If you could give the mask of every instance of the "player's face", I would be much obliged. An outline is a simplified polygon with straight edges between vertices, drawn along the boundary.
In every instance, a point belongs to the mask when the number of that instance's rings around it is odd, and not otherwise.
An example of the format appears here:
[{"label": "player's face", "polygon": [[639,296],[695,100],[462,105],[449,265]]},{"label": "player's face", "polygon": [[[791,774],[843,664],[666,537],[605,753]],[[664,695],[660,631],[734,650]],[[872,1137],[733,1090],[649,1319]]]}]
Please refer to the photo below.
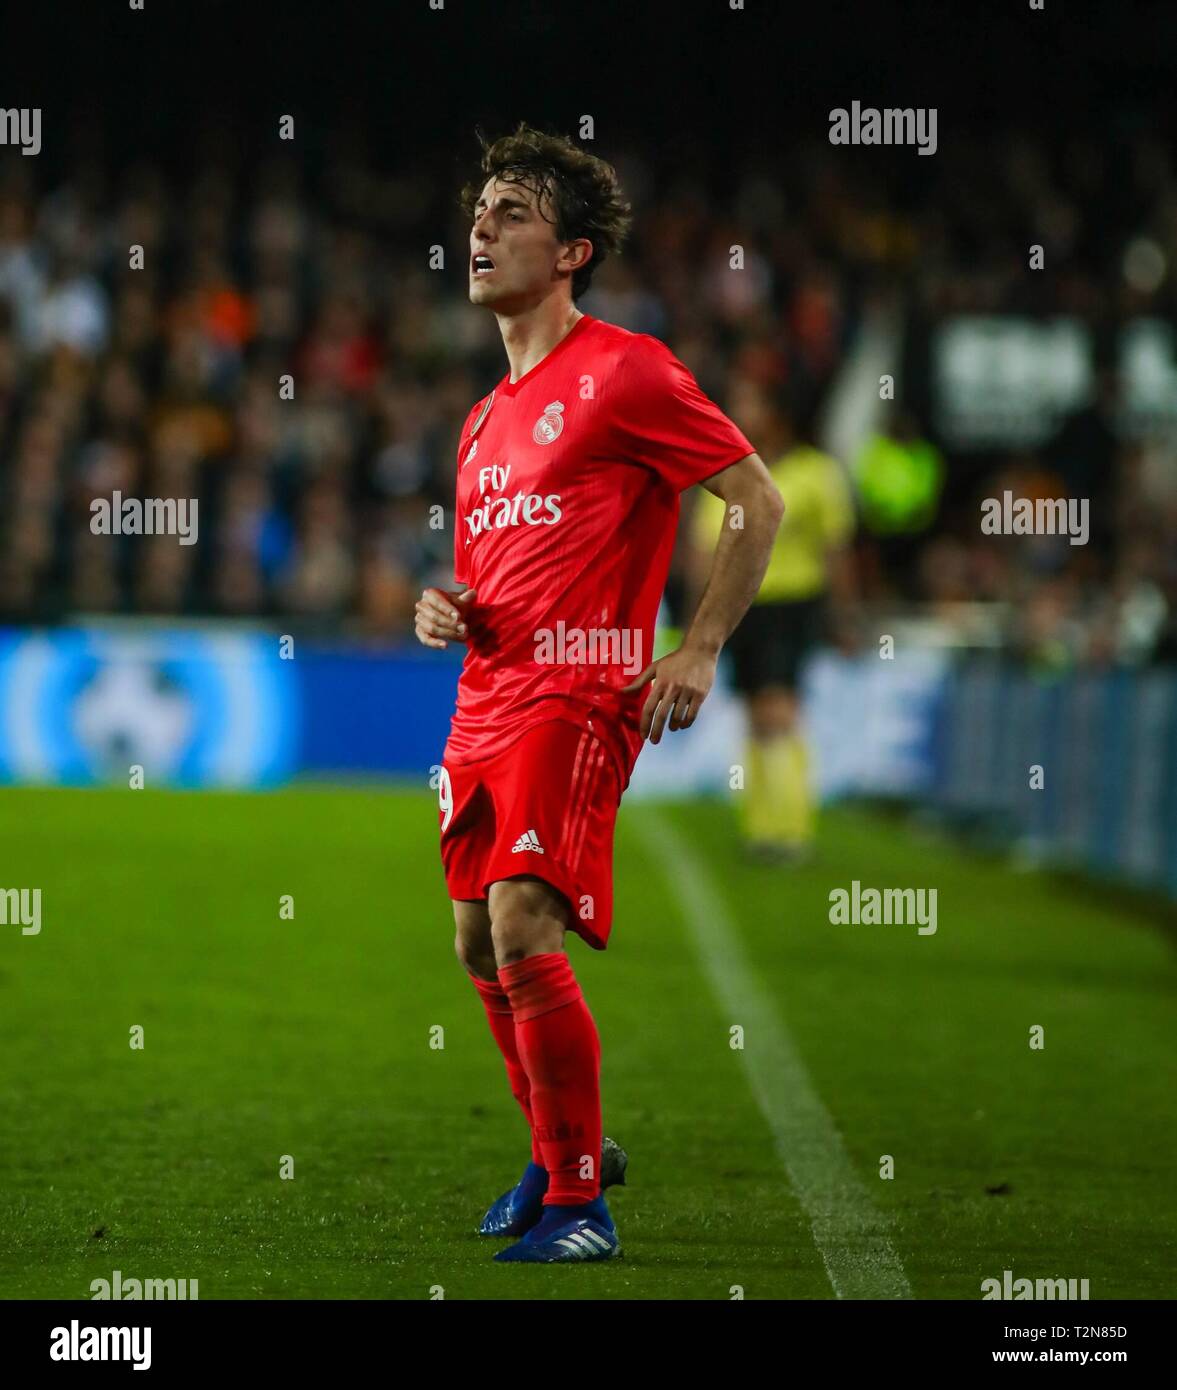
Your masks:
[{"label": "player's face", "polygon": [[499,312],[519,312],[539,302],[551,289],[555,279],[554,269],[564,247],[556,240],[554,224],[541,215],[534,193],[520,184],[488,180],[477,203],[470,238],[469,293],[470,302],[490,307]]}]

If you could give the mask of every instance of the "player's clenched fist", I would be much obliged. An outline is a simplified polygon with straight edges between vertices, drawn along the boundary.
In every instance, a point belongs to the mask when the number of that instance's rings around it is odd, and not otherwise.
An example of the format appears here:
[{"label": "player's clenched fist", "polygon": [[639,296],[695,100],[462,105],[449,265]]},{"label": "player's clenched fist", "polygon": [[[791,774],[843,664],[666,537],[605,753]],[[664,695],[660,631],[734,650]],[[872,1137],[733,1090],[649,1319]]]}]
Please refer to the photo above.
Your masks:
[{"label": "player's clenched fist", "polygon": [[476,592],[471,588],[459,593],[433,588],[426,588],[416,605],[415,631],[419,641],[430,647],[445,648],[450,640],[464,642],[469,637],[466,616]]}]

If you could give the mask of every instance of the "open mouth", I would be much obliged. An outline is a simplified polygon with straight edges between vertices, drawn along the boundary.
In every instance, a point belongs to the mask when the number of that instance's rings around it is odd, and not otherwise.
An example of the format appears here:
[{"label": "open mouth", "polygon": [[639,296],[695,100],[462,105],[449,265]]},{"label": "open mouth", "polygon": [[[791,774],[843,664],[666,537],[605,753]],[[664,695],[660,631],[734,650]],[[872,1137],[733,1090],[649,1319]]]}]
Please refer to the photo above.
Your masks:
[{"label": "open mouth", "polygon": [[484,254],[478,254],[472,257],[471,265],[474,275],[482,275],[487,274],[495,269],[494,263],[490,257]]}]

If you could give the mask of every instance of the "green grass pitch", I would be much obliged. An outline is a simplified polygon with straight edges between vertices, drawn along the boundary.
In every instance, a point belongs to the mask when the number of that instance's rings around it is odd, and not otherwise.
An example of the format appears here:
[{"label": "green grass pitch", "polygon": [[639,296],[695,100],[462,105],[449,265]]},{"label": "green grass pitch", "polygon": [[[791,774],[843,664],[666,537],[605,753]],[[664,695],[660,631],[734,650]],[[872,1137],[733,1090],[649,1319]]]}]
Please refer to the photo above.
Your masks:
[{"label": "green grass pitch", "polygon": [[[595,1267],[498,1266],[475,1229],[486,1206],[521,1172],[529,1146],[476,995],[454,958],[431,797],[414,791],[308,788],[248,795],[7,790],[0,794],[0,887],[42,887],[41,934],[0,926],[0,1297],[87,1298],[93,1278],[198,1278],[201,1298],[255,1298],[496,1298],[731,1298],[832,1298],[832,1284],[727,1032],[730,1026],[695,955],[675,897],[641,832],[642,803],[626,802],[618,824],[614,941],[602,956],[573,941],[570,953],[602,1036],[605,1128],[631,1152],[629,1186],[609,1193],[626,1255]],[[744,865],[735,854],[731,813],[721,803],[665,808],[721,896],[870,1198],[891,1222],[892,1242],[916,1298],[978,1299],[984,1277],[1088,1278],[1092,1299],[1172,1297],[1175,1222],[1170,1166],[1177,1143],[1171,1004],[1177,979],[1171,943],[1139,904],[1007,868],[864,810],[837,809],[824,819],[819,860],[797,871]],[[939,930],[829,924],[828,892],[857,878],[863,885],[937,887]],[[882,1154],[894,1156],[895,1178],[879,1178]],[[294,919],[279,918],[279,897],[294,897]],[[1045,1028],[1045,1048],[1029,1048],[1033,1024]],[[144,1049],[129,1047],[132,1025],[144,1028]],[[293,1180],[278,1176],[283,1155],[293,1157]]]}]

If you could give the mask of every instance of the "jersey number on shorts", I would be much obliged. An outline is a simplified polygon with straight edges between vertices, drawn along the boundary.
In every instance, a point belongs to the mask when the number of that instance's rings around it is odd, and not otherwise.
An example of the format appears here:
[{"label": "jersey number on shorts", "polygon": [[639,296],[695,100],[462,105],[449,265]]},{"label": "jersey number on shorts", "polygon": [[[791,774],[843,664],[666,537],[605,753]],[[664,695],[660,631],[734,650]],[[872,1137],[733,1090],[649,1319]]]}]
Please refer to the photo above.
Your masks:
[{"label": "jersey number on shorts", "polygon": [[439,807],[444,816],[441,826],[442,834],[447,829],[452,817],[453,809],[451,783],[448,771],[443,765],[440,770],[439,783]]}]

